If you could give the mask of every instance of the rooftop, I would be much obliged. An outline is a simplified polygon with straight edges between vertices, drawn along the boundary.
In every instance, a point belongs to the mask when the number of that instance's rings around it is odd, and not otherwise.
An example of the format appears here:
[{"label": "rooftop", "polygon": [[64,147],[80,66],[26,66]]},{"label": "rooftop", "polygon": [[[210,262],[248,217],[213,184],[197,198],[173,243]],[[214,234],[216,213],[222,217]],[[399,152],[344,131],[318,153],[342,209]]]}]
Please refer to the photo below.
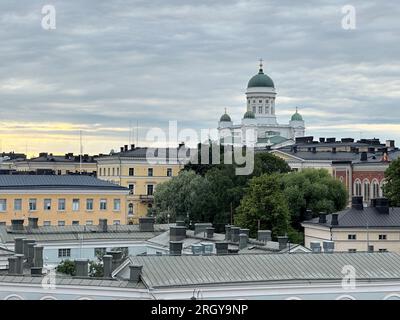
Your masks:
[{"label": "rooftop", "polygon": [[[192,286],[249,283],[257,284],[287,281],[342,281],[343,277],[342,268],[347,265],[355,266],[357,280],[363,280],[367,281],[400,279],[400,255],[395,253],[348,253],[306,254],[284,254],[250,255],[200,256],[133,256],[128,258],[131,265],[139,265],[143,266],[141,278],[144,284],[150,288],[185,286]],[[116,277],[122,279],[129,279],[129,266],[125,264],[121,268],[116,270]]]},{"label": "rooftop", "polygon": [[86,188],[84,189],[113,190],[128,190],[127,188],[102,180],[90,176],[80,175],[0,175],[0,189],[46,189],[50,188],[53,189],[79,189]]}]

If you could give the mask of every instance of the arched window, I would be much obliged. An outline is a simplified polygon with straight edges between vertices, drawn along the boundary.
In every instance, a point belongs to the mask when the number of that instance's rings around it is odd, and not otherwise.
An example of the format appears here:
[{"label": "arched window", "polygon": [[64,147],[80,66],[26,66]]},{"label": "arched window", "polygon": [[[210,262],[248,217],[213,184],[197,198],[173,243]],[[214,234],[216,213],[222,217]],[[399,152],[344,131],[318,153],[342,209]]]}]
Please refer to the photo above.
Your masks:
[{"label": "arched window", "polygon": [[361,196],[361,181],[358,179],[356,179],[354,183],[354,188],[353,195],[356,196]]},{"label": "arched window", "polygon": [[372,182],[372,198],[378,198],[380,195],[380,188],[379,183],[375,178]]},{"label": "arched window", "polygon": [[386,182],[385,180],[382,180],[380,184],[380,188],[379,192],[381,198],[382,197],[384,196],[383,188]]},{"label": "arched window", "polygon": [[363,183],[363,197],[365,202],[368,202],[370,199],[370,183],[368,179],[365,179]]}]

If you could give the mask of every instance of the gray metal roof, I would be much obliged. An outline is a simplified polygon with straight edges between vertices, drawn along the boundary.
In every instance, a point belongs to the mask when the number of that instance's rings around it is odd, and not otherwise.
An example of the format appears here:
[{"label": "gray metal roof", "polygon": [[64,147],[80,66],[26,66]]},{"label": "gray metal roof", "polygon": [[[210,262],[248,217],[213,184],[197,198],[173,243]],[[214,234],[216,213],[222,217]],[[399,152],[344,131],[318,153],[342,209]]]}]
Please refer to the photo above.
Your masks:
[{"label": "gray metal roof", "polygon": [[14,252],[10,250],[3,248],[0,247],[0,270],[3,270],[8,269],[8,258],[13,256],[14,254]]},{"label": "gray metal roof", "polygon": [[191,149],[187,148],[182,150],[187,150],[186,153],[182,151],[178,148],[157,148],[137,147],[137,148],[125,151],[120,152],[116,152],[109,155],[104,155],[97,158],[97,160],[112,157],[122,157],[143,159],[157,157],[163,159],[165,154],[165,158],[177,159],[177,156],[181,156],[188,157],[190,156]]},{"label": "gray metal roof", "polygon": [[22,237],[35,240],[39,242],[52,241],[77,241],[82,239],[89,240],[148,240],[168,230],[169,225],[154,225],[154,232],[141,232],[138,225],[109,225],[107,231],[108,232],[101,232],[99,226],[94,225],[92,226],[41,226],[36,229],[27,228],[23,231],[10,231],[8,226],[0,226],[0,239],[2,243],[9,243],[14,242],[15,238]]},{"label": "gray metal roof", "polygon": [[366,207],[362,210],[358,210],[351,208],[338,212],[338,225],[331,225],[332,214],[326,215],[327,221],[326,223],[319,223],[319,218],[316,218],[302,222],[305,224],[316,224],[334,228],[350,228],[361,227],[365,228],[367,227],[371,228],[375,227],[392,228],[400,228],[400,207],[389,208],[389,214],[384,214],[380,213],[373,207]]},{"label": "gray metal roof", "polygon": [[[129,258],[132,265],[143,265],[142,280],[147,287],[152,288],[160,287],[214,285],[220,284],[251,283],[256,284],[281,281],[318,281],[322,280],[341,281],[343,277],[342,268],[347,265],[355,267],[357,280],[377,280],[400,279],[400,255],[395,253],[348,253],[316,254],[307,253],[303,254],[283,254],[249,255],[205,256],[135,256]],[[129,275],[129,267],[127,266],[120,271],[116,276],[125,280]]]},{"label": "gray metal roof", "polygon": [[89,189],[114,190],[128,190],[127,188],[102,180],[90,176],[78,175],[0,175],[0,189],[49,189],[47,188],[56,189],[80,189],[84,188]]}]

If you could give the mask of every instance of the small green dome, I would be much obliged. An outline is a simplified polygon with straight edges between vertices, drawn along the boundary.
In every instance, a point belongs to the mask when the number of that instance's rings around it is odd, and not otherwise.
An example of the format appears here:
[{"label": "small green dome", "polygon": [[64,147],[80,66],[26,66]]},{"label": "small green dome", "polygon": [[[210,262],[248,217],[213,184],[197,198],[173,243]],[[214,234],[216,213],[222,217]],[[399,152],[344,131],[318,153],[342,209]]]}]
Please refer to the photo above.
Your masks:
[{"label": "small green dome", "polygon": [[247,111],[244,115],[244,119],[253,119],[255,118],[255,114],[251,111]]},{"label": "small green dome", "polygon": [[220,121],[221,122],[231,122],[231,120],[230,116],[226,113],[225,113],[221,116]]},{"label": "small green dome", "polygon": [[263,73],[263,69],[261,67],[259,70],[259,73],[251,78],[248,83],[248,88],[255,87],[273,87],[274,89],[274,84],[271,78],[267,75]]},{"label": "small green dome", "polygon": [[303,118],[302,117],[298,112],[296,108],[296,112],[292,115],[291,120],[292,121],[303,121]]}]

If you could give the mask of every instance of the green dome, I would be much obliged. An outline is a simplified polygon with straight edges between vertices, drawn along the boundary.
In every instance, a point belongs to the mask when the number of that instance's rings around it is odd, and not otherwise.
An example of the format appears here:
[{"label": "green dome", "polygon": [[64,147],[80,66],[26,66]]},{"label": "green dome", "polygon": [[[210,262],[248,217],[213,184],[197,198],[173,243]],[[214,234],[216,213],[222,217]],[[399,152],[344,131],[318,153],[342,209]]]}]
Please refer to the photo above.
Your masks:
[{"label": "green dome", "polygon": [[251,111],[247,111],[244,115],[244,119],[253,119],[255,118],[255,114]]},{"label": "green dome", "polygon": [[220,119],[220,122],[231,122],[231,120],[230,116],[226,113],[222,115]]},{"label": "green dome", "polygon": [[271,78],[267,75],[263,73],[263,69],[261,68],[260,67],[259,73],[251,78],[249,82],[248,83],[248,88],[255,87],[273,87],[274,89],[274,84]]},{"label": "green dome", "polygon": [[301,115],[297,112],[297,109],[296,112],[292,115],[291,120],[292,121],[303,121],[303,119]]}]

